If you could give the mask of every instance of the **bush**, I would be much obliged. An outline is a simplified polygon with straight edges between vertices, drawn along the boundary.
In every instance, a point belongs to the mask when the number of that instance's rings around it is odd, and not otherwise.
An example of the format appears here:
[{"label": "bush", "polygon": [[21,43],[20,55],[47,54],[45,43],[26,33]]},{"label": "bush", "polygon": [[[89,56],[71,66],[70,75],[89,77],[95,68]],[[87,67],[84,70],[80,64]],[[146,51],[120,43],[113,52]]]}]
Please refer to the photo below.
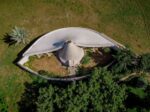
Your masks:
[{"label": "bush", "polygon": [[114,61],[115,59],[115,64],[112,65],[111,70],[115,73],[125,73],[134,69],[135,67],[135,60],[136,62],[135,54],[129,50],[127,49],[119,49],[115,55],[113,55]]},{"label": "bush", "polygon": [[110,53],[111,51],[112,50],[108,47],[104,48],[103,49],[104,53]]},{"label": "bush", "polygon": [[148,110],[143,108],[137,107],[133,107],[135,108],[129,108],[128,107],[127,112],[150,112],[150,110]]},{"label": "bush", "polygon": [[28,61],[25,63],[24,62],[24,66],[26,66],[30,68],[32,68],[32,62],[37,58],[34,54],[33,56],[30,56]]},{"label": "bush", "polygon": [[145,54],[141,55],[140,66],[142,70],[146,71],[150,71],[150,53]]},{"label": "bush", "polygon": [[86,53],[81,62],[83,64],[88,64],[90,62],[92,54],[92,50],[93,49],[90,48],[86,49]]},{"label": "bush", "polygon": [[12,31],[9,35],[11,40],[15,41],[17,43],[15,44],[20,44],[21,43],[26,44],[28,40],[27,37],[28,35],[25,29],[23,28],[22,28],[15,26],[12,30]]},{"label": "bush", "polygon": [[91,59],[92,58],[87,55],[85,55],[82,60],[81,63],[84,64],[88,64],[90,61]]},{"label": "bush", "polygon": [[88,112],[119,112],[124,110],[124,106],[123,104],[125,97],[126,99],[125,91],[125,87],[123,86],[120,87],[118,84],[113,81],[112,76],[106,69],[95,69],[91,74],[90,73],[91,77],[88,81],[84,81],[74,82],[63,87],[59,85],[49,85],[49,87],[43,88],[40,89],[37,104],[37,111],[40,112]]},{"label": "bush", "polygon": [[86,48],[86,53],[88,56],[92,56],[93,50],[92,52],[92,48]]}]

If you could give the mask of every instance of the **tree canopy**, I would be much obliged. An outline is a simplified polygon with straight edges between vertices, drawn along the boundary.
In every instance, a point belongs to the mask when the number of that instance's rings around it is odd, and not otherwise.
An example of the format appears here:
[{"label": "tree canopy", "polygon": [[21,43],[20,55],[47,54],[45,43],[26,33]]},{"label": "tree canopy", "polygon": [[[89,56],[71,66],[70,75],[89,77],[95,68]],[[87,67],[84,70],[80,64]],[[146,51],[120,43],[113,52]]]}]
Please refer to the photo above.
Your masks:
[{"label": "tree canopy", "polygon": [[142,70],[146,71],[150,71],[150,53],[146,53],[146,54],[141,55],[141,59],[140,64]]},{"label": "tree canopy", "polygon": [[[27,89],[27,93],[23,98],[21,105],[22,106],[21,110],[36,112],[55,112],[59,111],[68,112],[125,112],[133,112],[131,111],[140,112],[148,112],[150,109],[150,105],[149,101],[150,97],[149,93],[150,91],[150,87],[148,77],[149,66],[150,56],[149,54],[144,54],[140,56],[135,55],[134,53],[127,49],[117,50],[114,56],[115,62],[110,66],[102,68],[97,66],[98,67],[88,70],[82,68],[78,69],[78,74],[85,74],[89,76],[88,79],[77,81],[67,83],[61,82],[46,82],[42,80],[38,80],[38,83],[32,83],[30,88]],[[120,81],[120,76],[125,79]],[[126,78],[125,75],[130,76]]]},{"label": "tree canopy", "polygon": [[111,69],[113,72],[118,73],[124,73],[128,71],[130,71],[134,68],[135,64],[135,58],[136,60],[135,55],[135,54],[128,49],[118,49],[116,53],[116,54],[113,55],[115,61],[115,65],[114,63]]},{"label": "tree canopy", "polygon": [[40,89],[37,104],[37,108],[38,112],[54,112],[58,111],[71,112],[82,112],[80,111],[87,112],[116,112],[120,110],[124,110],[125,109],[123,104],[124,100],[126,97],[125,92],[125,88],[124,86],[120,86],[116,83],[113,80],[111,73],[109,72],[105,69],[100,68],[96,68],[91,74],[91,78],[86,81],[73,82],[65,87],[61,87],[54,85],[55,86],[50,85],[49,87],[43,88]]}]

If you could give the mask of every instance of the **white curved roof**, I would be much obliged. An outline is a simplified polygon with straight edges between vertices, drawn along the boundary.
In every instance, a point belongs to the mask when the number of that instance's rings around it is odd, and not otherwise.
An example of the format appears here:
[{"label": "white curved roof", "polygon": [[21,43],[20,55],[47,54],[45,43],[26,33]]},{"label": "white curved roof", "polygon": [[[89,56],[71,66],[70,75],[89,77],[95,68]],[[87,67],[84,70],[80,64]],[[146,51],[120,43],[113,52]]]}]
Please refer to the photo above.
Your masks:
[{"label": "white curved roof", "polygon": [[46,34],[40,38],[35,42],[33,44],[23,55],[24,56],[28,56],[38,54],[49,52],[55,51],[60,49],[62,48],[64,43],[68,40],[70,40],[78,46],[85,47],[102,47],[117,46],[117,44],[120,44],[115,41],[111,39],[105,35],[97,32],[96,31],[85,28],[75,27],[69,27],[67,28],[63,28],[56,30],[50,32]]},{"label": "white curved roof", "polygon": [[68,66],[74,66],[79,64],[84,55],[84,51],[83,48],[81,48],[77,46],[72,42],[70,41],[71,42],[66,42],[61,50],[59,50],[58,56],[59,54],[59,59],[60,59],[62,63]]}]

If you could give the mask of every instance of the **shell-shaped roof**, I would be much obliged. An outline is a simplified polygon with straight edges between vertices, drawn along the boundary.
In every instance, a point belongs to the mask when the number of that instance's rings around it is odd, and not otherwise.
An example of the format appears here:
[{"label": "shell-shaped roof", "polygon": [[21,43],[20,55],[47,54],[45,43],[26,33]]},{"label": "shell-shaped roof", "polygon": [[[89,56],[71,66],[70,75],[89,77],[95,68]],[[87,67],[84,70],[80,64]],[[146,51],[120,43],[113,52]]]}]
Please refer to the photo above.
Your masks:
[{"label": "shell-shaped roof", "polygon": [[83,48],[81,48],[77,46],[73,43],[70,41],[71,42],[66,42],[64,45],[63,49],[59,50],[59,54],[58,52],[59,56],[59,58],[63,64],[67,65],[68,66],[74,66],[79,64],[84,55],[84,51]]},{"label": "shell-shaped roof", "polygon": [[23,55],[24,56],[28,56],[38,54],[50,52],[55,51],[61,49],[66,41],[70,40],[78,46],[85,47],[104,47],[117,46],[117,42],[107,37],[107,36],[90,29],[77,27],[66,27],[68,28],[63,28],[52,31],[44,35],[32,44],[32,46],[28,49],[27,50]]}]

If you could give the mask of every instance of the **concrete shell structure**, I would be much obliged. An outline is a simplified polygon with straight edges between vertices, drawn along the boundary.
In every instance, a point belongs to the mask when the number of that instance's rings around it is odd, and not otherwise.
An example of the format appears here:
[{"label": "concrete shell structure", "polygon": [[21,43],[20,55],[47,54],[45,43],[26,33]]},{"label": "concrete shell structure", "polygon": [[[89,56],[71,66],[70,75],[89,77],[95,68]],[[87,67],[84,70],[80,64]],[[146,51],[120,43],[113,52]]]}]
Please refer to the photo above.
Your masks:
[{"label": "concrete shell structure", "polygon": [[65,43],[63,48],[59,51],[59,55],[58,55],[62,63],[68,66],[75,66],[79,64],[84,55],[84,50],[81,48],[75,45],[72,41],[69,41]]},{"label": "concrete shell structure", "polygon": [[[29,56],[35,55],[52,52],[55,51],[59,51],[59,57],[62,62],[62,63],[67,64],[68,62],[68,65],[73,66],[79,63],[82,58],[84,54],[83,49],[81,48],[88,47],[125,47],[102,33],[100,33],[90,29],[78,27],[66,27],[68,28],[63,28],[52,31],[42,36],[29,47],[23,54],[21,60],[19,60],[18,64],[24,69],[32,73],[40,76],[42,77],[44,76],[42,76],[36,72],[25,66],[24,67],[24,63],[28,61]],[[69,39],[72,43],[65,46],[65,42],[68,41]],[[58,80],[58,78],[54,78],[44,77],[45,78],[51,80],[51,79]],[[61,78],[61,80],[67,80],[65,79]],[[74,79],[78,79],[77,77]],[[76,55],[78,54],[79,56]],[[66,79],[68,80],[70,79]],[[72,80],[71,78],[70,80]]]},{"label": "concrete shell structure", "polygon": [[32,55],[45,53],[50,52],[56,51],[62,48],[64,44],[67,40],[70,40],[78,46],[83,47],[107,47],[116,46],[120,46],[120,44],[119,43],[115,41],[103,34],[90,29],[77,27],[70,27],[66,28],[62,28],[57,30],[55,30],[46,34],[40,38],[34,43],[33,44],[23,55],[24,56],[30,56]]}]

